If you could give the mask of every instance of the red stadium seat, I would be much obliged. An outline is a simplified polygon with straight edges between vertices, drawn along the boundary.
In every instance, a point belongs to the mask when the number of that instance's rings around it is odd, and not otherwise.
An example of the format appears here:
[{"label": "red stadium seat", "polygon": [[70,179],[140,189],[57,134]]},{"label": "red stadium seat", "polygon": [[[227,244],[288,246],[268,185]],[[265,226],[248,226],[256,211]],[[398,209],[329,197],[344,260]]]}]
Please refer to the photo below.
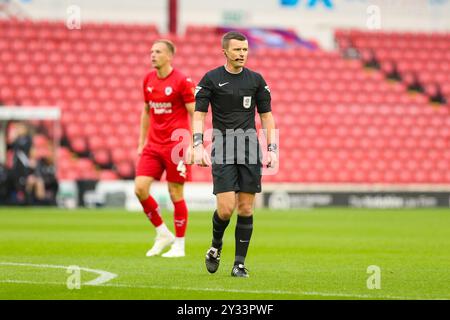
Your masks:
[{"label": "red stadium seat", "polygon": [[135,174],[134,169],[135,171],[133,163],[130,161],[123,161],[121,162],[116,164],[116,169],[119,176],[123,179],[133,179]]},{"label": "red stadium seat", "polygon": [[119,178],[116,172],[115,172],[111,170],[101,170],[98,177],[100,181],[101,180],[107,180],[111,181],[114,180],[118,180]]},{"label": "red stadium seat", "polygon": [[123,148],[115,148],[113,149],[112,150],[112,159],[114,163],[119,163],[124,162],[130,159],[128,150]]},{"label": "red stadium seat", "polygon": [[105,148],[101,149],[98,149],[93,152],[93,159],[96,164],[101,168],[110,168],[112,165],[111,155],[109,149],[103,149]]},{"label": "red stadium seat", "polygon": [[83,155],[87,155],[89,151],[88,145],[85,137],[76,137],[70,140],[72,141],[70,142],[72,150],[78,154]]}]

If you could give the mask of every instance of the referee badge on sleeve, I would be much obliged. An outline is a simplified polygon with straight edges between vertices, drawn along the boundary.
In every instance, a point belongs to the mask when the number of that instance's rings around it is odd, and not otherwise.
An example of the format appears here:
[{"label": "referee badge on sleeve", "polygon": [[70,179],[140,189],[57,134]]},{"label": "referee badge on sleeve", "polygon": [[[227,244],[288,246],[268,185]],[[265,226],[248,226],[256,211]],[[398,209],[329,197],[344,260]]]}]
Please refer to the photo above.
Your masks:
[{"label": "referee badge on sleeve", "polygon": [[251,104],[251,98],[253,97],[249,96],[244,96],[243,101],[243,107],[247,109],[250,108]]}]

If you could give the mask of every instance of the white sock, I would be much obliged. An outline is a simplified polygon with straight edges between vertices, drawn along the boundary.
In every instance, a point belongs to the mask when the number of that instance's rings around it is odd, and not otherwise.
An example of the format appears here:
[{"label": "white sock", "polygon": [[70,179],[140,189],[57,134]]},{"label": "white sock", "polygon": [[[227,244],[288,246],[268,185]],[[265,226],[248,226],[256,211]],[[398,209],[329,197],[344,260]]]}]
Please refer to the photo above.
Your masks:
[{"label": "white sock", "polygon": [[176,237],[175,240],[174,244],[175,244],[180,247],[184,248],[185,244],[185,238],[183,237]]},{"label": "white sock", "polygon": [[170,233],[170,231],[165,224],[166,223],[162,223],[160,226],[156,227],[156,231],[158,235],[161,235]]}]

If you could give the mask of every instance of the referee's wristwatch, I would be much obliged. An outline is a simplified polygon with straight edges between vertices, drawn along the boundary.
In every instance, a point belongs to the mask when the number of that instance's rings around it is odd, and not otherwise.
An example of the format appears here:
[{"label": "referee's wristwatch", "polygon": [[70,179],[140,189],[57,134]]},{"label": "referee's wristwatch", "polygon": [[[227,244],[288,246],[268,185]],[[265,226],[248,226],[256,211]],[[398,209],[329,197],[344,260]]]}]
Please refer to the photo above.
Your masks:
[{"label": "referee's wristwatch", "polygon": [[273,152],[278,153],[278,148],[277,144],[271,143],[272,144],[268,144],[267,150],[270,152]]},{"label": "referee's wristwatch", "polygon": [[203,144],[203,134],[199,133],[194,133],[193,136],[193,148],[194,148],[198,146]]}]

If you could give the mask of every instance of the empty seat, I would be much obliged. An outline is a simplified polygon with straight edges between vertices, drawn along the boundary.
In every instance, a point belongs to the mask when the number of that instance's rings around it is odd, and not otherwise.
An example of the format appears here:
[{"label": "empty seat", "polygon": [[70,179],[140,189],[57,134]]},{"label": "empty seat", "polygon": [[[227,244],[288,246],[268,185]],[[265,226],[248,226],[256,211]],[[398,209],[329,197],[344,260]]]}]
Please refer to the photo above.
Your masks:
[{"label": "empty seat", "polygon": [[94,161],[99,167],[104,169],[107,168],[111,168],[112,165],[111,156],[109,149],[106,149],[102,148],[104,149],[99,149],[94,151],[92,157]]},{"label": "empty seat", "polygon": [[134,164],[130,161],[122,161],[122,162],[115,164],[116,170],[119,176],[123,179],[134,179],[135,173]]},{"label": "empty seat", "polygon": [[85,137],[83,137],[79,136],[81,137],[76,137],[72,139],[71,139],[70,143],[72,150],[78,154],[83,156],[87,156],[89,154],[89,150],[87,142]]}]

